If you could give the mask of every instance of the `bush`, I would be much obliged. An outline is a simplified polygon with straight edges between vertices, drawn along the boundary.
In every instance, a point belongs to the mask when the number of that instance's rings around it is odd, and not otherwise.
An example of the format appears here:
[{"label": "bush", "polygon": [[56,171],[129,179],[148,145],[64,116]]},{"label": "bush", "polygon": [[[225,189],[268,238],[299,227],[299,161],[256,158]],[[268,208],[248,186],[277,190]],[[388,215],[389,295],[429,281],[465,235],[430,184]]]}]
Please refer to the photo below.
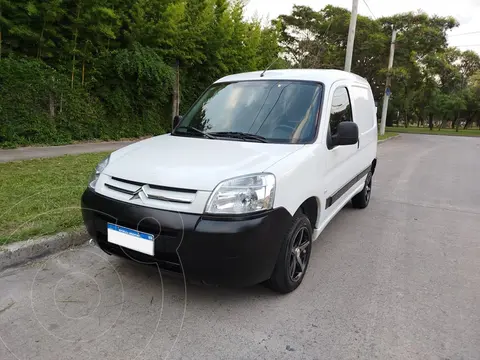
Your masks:
[{"label": "bush", "polygon": [[112,118],[112,122],[106,123],[103,133],[111,137],[136,137],[144,135],[153,135],[161,133],[170,126],[171,102],[172,87],[174,74],[172,68],[165,64],[161,58],[152,49],[134,44],[131,50],[124,49],[114,52],[110,57],[103,60],[101,73],[106,75],[92,85],[92,92],[101,100],[104,105],[108,118]]},{"label": "bush", "polygon": [[40,144],[60,144],[83,140],[100,139],[107,140],[160,134],[169,128],[171,109],[170,102],[173,76],[173,72],[154,51],[137,45],[131,50],[124,49],[104,57],[98,63],[100,70],[107,69],[103,74],[112,74],[107,77],[101,77],[84,87],[77,85],[72,89],[70,78],[63,73],[58,72],[41,61],[29,59],[20,59],[11,57],[0,60],[0,147],[10,147],[17,145]]},{"label": "bush", "polygon": [[99,125],[104,117],[103,107],[82,88],[71,89],[68,78],[37,60],[7,58],[0,61],[0,143],[5,144],[24,144],[43,143],[54,144],[65,143],[75,140],[93,139],[99,135]]}]

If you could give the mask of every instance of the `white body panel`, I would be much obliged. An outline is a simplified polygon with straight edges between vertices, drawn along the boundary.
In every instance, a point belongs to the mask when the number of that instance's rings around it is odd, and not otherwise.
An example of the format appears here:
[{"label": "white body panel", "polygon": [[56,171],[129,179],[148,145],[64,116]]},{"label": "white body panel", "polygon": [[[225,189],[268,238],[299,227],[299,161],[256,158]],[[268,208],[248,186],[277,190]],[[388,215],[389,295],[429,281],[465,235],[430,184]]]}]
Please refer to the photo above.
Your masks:
[{"label": "white body panel", "polygon": [[131,152],[127,147],[118,162],[113,158],[103,174],[114,176],[122,179],[176,188],[208,191],[212,191],[219,182],[226,179],[251,173],[259,172],[304,146],[302,145],[267,144],[262,143],[221,140],[212,140],[203,138],[177,137],[167,134],[145,140],[134,144]]},{"label": "white body panel", "polygon": [[[362,190],[366,175],[357,177],[372,165],[377,153],[377,127],[376,110],[370,86],[364,79],[356,75],[336,70],[284,70],[280,71],[268,71],[262,79],[259,72],[235,75],[223,78],[217,82],[252,80],[300,80],[321,82],[325,86],[317,137],[313,144],[300,145],[229,141],[163,135],[136,143],[113,153],[109,163],[97,183],[95,190],[103,195],[135,204],[175,211],[202,214],[209,197],[216,186],[224,180],[239,176],[264,172],[274,173],[276,180],[274,208],[283,207],[293,215],[307,199],[314,198],[318,206],[318,214],[316,222],[312,224],[315,229],[315,238],[352,197]],[[359,128],[359,143],[355,145],[339,146],[329,150],[327,146],[327,136],[333,95],[340,86],[348,89],[353,117]],[[153,200],[141,193],[135,198],[115,190],[112,186],[128,187],[128,184],[116,183],[114,177],[144,185],[146,193],[160,196],[160,200]],[[339,197],[328,207],[329,198]],[[176,189],[156,189],[150,185],[171,188]],[[167,199],[179,199],[184,202],[171,202]]]}]

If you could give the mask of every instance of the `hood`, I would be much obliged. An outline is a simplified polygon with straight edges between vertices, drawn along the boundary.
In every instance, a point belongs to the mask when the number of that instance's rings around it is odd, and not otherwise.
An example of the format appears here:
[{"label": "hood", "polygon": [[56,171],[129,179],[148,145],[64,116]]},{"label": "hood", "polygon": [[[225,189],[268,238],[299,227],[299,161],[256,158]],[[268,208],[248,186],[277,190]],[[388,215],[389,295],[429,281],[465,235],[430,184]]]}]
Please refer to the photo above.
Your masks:
[{"label": "hood", "polygon": [[162,186],[196,190],[211,191],[223,180],[239,176],[262,172],[280,160],[303,147],[305,145],[285,144],[277,144],[222,140],[188,137],[174,136],[166,134],[138,142],[112,153],[109,164],[103,172],[107,175],[117,177],[122,179]]}]

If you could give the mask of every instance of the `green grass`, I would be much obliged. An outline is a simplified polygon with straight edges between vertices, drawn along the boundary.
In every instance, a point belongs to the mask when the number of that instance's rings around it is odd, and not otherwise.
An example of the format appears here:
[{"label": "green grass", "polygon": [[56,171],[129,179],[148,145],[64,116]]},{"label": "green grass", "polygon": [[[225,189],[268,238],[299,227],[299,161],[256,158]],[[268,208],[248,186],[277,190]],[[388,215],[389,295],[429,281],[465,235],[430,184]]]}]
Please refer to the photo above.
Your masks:
[{"label": "green grass", "polygon": [[378,140],[384,140],[398,135],[398,133],[394,132],[385,132],[385,134],[383,135],[378,135]]},{"label": "green grass", "polygon": [[38,159],[18,162],[0,163],[0,245],[13,242],[73,229],[81,225],[80,198],[87,185],[87,181],[96,164],[108,154],[106,153],[97,153],[45,159]]},{"label": "green grass", "polygon": [[403,127],[386,127],[386,131],[401,133],[424,134],[437,135],[464,136],[475,137],[480,137],[480,130],[474,129],[469,129],[465,130],[459,129],[458,133],[453,129],[444,129],[438,130],[438,127],[431,130],[429,128],[412,126],[407,128]]}]

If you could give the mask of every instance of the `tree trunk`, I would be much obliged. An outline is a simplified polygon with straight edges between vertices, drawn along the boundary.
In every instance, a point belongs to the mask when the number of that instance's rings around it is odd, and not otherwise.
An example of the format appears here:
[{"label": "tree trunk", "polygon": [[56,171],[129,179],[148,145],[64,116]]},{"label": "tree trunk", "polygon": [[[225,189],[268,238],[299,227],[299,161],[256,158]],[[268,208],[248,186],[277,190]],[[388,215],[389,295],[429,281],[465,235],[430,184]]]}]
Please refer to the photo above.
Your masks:
[{"label": "tree trunk", "polygon": [[[74,86],[75,67],[76,57],[77,40],[78,36],[78,28],[75,29],[74,42],[73,56],[72,63],[71,83],[71,88],[75,87]],[[78,25],[78,21],[80,14],[80,8],[78,5],[77,10],[77,27]]]},{"label": "tree trunk", "polygon": [[455,115],[454,119],[452,123],[452,129],[456,129],[456,132],[458,132],[458,126],[460,125],[458,125],[460,121],[459,120],[459,114],[460,116],[459,112],[456,112]]},{"label": "tree trunk", "polygon": [[84,86],[85,80],[85,72],[86,68],[85,55],[86,55],[89,42],[87,41],[86,40],[83,51],[82,69],[82,87]]},{"label": "tree trunk", "polygon": [[55,116],[55,103],[54,99],[53,94],[50,93],[49,98],[49,110],[50,116],[52,119],[53,120]]},{"label": "tree trunk", "polygon": [[430,131],[432,131],[434,126],[433,121],[433,113],[430,113],[429,116],[429,127]]},{"label": "tree trunk", "polygon": [[438,129],[439,131],[443,128],[444,128],[447,121],[447,116],[444,116],[442,119],[442,120]]},{"label": "tree trunk", "polygon": [[[0,61],[2,57],[2,30],[0,26]],[[0,12],[0,17],[1,15],[1,10]]]},{"label": "tree trunk", "polygon": [[[74,52],[72,62],[71,82],[71,86],[72,90],[74,86],[75,68],[76,57],[75,50],[76,52],[76,47],[75,45]],[[75,43],[76,45],[76,41],[78,33],[76,33],[75,38]]]},{"label": "tree trunk", "polygon": [[[2,57],[2,28],[0,24],[0,61]],[[2,12],[1,3],[0,6],[0,17],[2,17]]]},{"label": "tree trunk", "polygon": [[46,24],[46,21],[44,21],[41,32],[39,42],[37,54],[37,58],[40,59],[41,57],[42,49],[43,37]]},{"label": "tree trunk", "polygon": [[82,86],[84,86],[85,78],[85,60],[83,60],[82,67]]},{"label": "tree trunk", "polygon": [[472,124],[476,115],[477,111],[474,111],[466,120],[465,124],[463,128],[464,130],[467,129],[468,126],[470,126],[471,122]]}]

